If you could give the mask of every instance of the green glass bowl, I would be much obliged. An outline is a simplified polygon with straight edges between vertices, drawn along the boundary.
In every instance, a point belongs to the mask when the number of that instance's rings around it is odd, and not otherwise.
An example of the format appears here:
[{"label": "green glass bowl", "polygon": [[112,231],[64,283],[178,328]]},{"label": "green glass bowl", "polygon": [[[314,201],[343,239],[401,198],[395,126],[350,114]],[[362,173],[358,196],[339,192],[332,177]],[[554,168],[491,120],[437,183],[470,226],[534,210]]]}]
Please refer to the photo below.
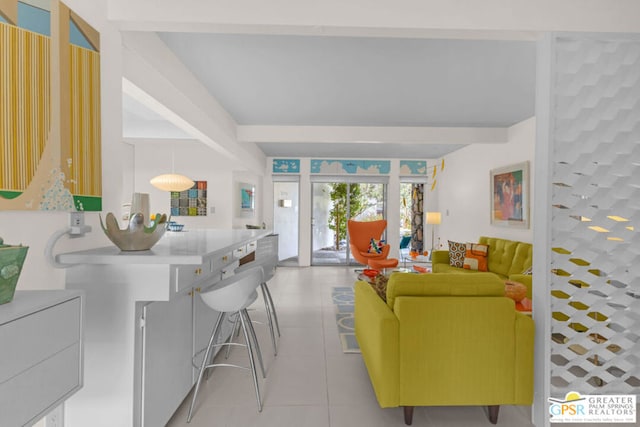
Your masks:
[{"label": "green glass bowl", "polygon": [[12,301],[20,274],[29,248],[25,246],[18,246],[4,245],[0,244],[0,304],[4,304]]}]

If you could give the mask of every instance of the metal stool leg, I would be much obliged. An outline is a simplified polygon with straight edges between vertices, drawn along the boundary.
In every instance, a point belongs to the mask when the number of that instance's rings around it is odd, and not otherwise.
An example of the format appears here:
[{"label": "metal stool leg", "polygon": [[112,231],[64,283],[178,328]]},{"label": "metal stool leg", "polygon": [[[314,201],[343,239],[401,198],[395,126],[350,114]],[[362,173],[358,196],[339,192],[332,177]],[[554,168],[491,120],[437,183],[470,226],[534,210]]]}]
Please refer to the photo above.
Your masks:
[{"label": "metal stool leg", "polygon": [[255,331],[253,327],[253,323],[250,318],[246,308],[240,311],[241,316],[241,320],[244,315],[244,318],[247,323],[247,327],[253,340],[255,352],[257,356],[262,372],[263,378],[266,378],[266,374],[260,348]]},{"label": "metal stool leg", "polygon": [[273,323],[273,319],[268,301],[267,292],[266,294],[264,283],[261,286],[265,308],[267,314],[268,320],[268,324],[270,332],[273,347],[274,351],[274,356],[277,356],[277,347],[274,329]]},{"label": "metal stool leg", "polygon": [[[238,321],[239,315],[237,312],[233,322],[233,326],[231,335],[229,337],[228,342],[232,342],[235,335],[237,337],[239,333],[240,327],[240,325]],[[229,358],[231,346],[225,346],[227,347],[225,351],[225,359]]]},{"label": "metal stool leg", "polygon": [[[255,364],[254,358],[254,354],[252,342],[248,329],[253,329],[251,322],[245,309],[240,311],[240,321],[244,335],[247,346],[252,375],[254,383],[255,390],[258,407],[258,411],[261,412],[262,408],[262,403],[260,395],[259,387]],[[259,355],[259,349],[257,349],[258,353]],[[247,318],[245,321],[245,315]]]},{"label": "metal stool leg", "polygon": [[211,335],[200,369],[198,378],[188,413],[187,422],[188,424],[191,420],[194,406],[200,386],[206,368],[210,353],[214,343],[215,338],[220,328],[220,326],[225,315],[225,313],[219,313],[216,323]]},{"label": "metal stool leg", "polygon": [[266,283],[263,282],[261,285],[263,292],[266,292],[267,297],[274,321],[278,334],[279,338],[281,336],[280,331],[278,319],[277,315],[271,294],[269,289]]}]

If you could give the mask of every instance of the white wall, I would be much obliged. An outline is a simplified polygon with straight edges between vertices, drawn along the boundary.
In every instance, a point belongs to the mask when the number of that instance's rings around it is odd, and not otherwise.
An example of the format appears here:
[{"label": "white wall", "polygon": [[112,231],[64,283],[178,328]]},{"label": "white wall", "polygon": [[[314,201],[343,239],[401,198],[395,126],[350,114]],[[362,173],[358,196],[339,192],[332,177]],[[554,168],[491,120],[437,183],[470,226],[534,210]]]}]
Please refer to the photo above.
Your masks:
[{"label": "white wall", "polygon": [[[172,163],[175,172],[186,175],[193,180],[202,181],[207,181],[207,215],[194,217],[186,216],[173,217],[172,220],[185,225],[185,230],[199,228],[231,228],[233,215],[231,202],[232,194],[232,171],[225,167],[226,162],[218,152],[196,141],[189,141],[181,140],[176,142],[166,141],[158,141],[136,142],[130,149],[135,157],[135,183],[125,183],[126,190],[123,194],[123,202],[130,202],[134,186],[136,192],[148,193],[150,198],[150,213],[170,213],[170,193],[156,189],[149,182],[154,176],[172,172]],[[214,213],[210,213],[212,208],[216,209]]]},{"label": "white wall", "polygon": [[[439,176],[437,186],[437,209],[442,212],[442,224],[436,227],[436,241],[439,235],[446,248],[447,240],[466,242],[475,241],[481,236],[489,236],[529,242],[533,241],[533,229],[514,229],[495,226],[490,223],[491,194],[490,189],[490,170],[529,160],[530,180],[530,203],[529,212],[530,218],[533,211],[533,166],[535,139],[535,118],[530,118],[509,128],[508,143],[499,145],[493,144],[468,146],[445,157],[445,168]],[[427,201],[428,210],[433,208]]]}]

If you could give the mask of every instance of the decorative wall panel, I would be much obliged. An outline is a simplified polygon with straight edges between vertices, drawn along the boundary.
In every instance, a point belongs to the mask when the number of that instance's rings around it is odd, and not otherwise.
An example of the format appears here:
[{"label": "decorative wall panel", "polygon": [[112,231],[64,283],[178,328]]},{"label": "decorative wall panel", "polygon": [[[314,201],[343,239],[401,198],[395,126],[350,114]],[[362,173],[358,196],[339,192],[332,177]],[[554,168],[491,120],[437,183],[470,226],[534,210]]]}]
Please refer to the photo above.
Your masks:
[{"label": "decorative wall panel", "polygon": [[[69,148],[70,154],[68,158],[70,183],[69,188],[73,195],[83,195],[85,203],[89,200],[86,196],[101,196],[101,142],[100,109],[100,56],[98,52],[72,45],[70,45],[70,91],[71,95],[70,110],[70,133]],[[90,209],[87,205],[84,210],[101,210],[99,209]]]},{"label": "decorative wall panel", "polygon": [[400,175],[405,176],[423,176],[427,174],[427,162],[420,160],[400,160]]},{"label": "decorative wall panel", "polygon": [[549,284],[552,302],[551,338],[551,392],[558,397],[571,390],[586,394],[640,394],[640,40],[574,38],[562,36],[555,39],[556,63],[552,116],[555,123],[551,136],[552,162],[551,280]]},{"label": "decorative wall panel", "polygon": [[313,174],[335,174],[358,175],[388,175],[390,172],[390,161],[386,160],[346,160],[324,159],[311,159],[310,172]]},{"label": "decorative wall panel", "polygon": [[46,143],[50,126],[50,78],[49,55],[50,41],[47,37],[6,24],[0,24],[0,51],[2,55],[0,62],[0,123],[0,135],[2,155],[2,167],[0,171],[0,189],[12,189],[16,196],[26,188],[33,178]]},{"label": "decorative wall panel", "polygon": [[293,174],[300,174],[300,159],[273,159],[272,168],[272,172],[275,174],[284,174],[288,173]]}]

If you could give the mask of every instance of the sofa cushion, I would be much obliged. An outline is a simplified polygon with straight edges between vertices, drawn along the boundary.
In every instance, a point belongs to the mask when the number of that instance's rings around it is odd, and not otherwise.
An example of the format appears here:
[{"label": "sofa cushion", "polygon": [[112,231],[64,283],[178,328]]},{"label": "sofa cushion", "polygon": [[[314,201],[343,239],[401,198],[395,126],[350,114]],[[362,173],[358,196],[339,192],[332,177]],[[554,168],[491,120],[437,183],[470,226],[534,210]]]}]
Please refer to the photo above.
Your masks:
[{"label": "sofa cushion", "polygon": [[466,246],[465,259],[464,257],[463,267],[464,269],[487,272],[488,270],[487,263],[487,259],[488,251],[489,247],[487,245],[471,243],[467,243]]},{"label": "sofa cushion", "polygon": [[393,309],[396,296],[504,296],[504,281],[492,273],[457,274],[443,273],[436,273],[419,275],[411,273],[392,273],[387,285],[387,305]]},{"label": "sofa cushion", "polygon": [[533,248],[531,244],[522,242],[518,242],[516,249],[508,275],[517,274],[526,274],[527,269],[532,268],[533,252]]},{"label": "sofa cushion", "polygon": [[464,259],[466,251],[466,247],[465,243],[454,242],[452,241],[448,241],[449,251],[449,261],[451,266],[455,267],[462,268],[464,263]]},{"label": "sofa cushion", "polygon": [[[484,236],[479,238],[479,243],[489,245],[488,260],[488,270],[503,276],[508,276],[510,273],[513,259],[515,255],[517,246],[520,242],[497,238],[485,237]],[[518,272],[521,273],[522,269]]]}]

